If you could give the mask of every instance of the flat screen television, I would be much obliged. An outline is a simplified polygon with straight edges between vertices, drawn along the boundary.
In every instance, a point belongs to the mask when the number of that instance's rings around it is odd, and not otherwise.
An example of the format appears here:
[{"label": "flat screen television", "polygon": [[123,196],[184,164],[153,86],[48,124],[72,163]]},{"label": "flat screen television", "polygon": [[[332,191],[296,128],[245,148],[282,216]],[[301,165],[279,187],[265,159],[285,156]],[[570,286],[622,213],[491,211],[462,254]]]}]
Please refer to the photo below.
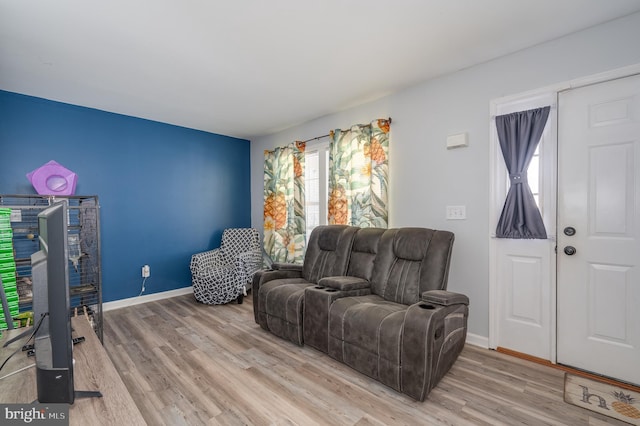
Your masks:
[{"label": "flat screen television", "polygon": [[69,282],[68,262],[67,207],[66,201],[59,201],[38,214],[38,233],[40,250],[31,255],[33,291],[34,322],[42,321],[35,335],[36,376],[38,402],[43,403],[66,403],[73,404],[75,396],[73,374],[73,352],[72,333],[70,317]]}]

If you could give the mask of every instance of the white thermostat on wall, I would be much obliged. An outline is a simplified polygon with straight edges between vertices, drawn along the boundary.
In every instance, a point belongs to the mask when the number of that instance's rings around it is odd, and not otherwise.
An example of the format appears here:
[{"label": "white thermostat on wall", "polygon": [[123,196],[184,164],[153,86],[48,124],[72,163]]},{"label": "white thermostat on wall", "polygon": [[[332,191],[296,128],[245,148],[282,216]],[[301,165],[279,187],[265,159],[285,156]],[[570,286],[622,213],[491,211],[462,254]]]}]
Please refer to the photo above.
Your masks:
[{"label": "white thermostat on wall", "polygon": [[447,149],[451,149],[455,148],[466,147],[468,146],[468,141],[467,132],[463,133],[452,135],[447,136]]}]

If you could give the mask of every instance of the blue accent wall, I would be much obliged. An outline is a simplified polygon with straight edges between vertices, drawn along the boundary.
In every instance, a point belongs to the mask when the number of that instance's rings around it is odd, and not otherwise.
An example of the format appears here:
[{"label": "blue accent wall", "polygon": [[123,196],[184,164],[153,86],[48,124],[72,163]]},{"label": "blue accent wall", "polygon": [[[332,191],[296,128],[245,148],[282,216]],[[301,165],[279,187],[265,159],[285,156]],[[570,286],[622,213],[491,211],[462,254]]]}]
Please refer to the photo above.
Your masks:
[{"label": "blue accent wall", "polygon": [[147,294],[191,286],[189,266],[191,254],[219,246],[223,229],[230,227],[250,227],[250,141],[8,92],[0,90],[0,194],[36,194],[25,175],[52,159],[79,175],[75,195],[97,195],[100,203],[103,298],[105,302],[137,296],[141,288],[141,266],[150,264],[151,275],[145,284]]}]

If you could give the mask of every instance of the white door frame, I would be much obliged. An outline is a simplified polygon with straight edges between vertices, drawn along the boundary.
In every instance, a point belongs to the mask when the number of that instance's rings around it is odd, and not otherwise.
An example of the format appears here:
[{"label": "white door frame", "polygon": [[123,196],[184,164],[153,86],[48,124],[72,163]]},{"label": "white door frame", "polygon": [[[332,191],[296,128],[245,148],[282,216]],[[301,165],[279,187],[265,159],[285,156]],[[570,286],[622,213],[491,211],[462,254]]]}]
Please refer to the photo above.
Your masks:
[{"label": "white door frame", "polygon": [[[500,334],[500,320],[502,310],[499,283],[499,272],[502,266],[499,254],[499,242],[495,235],[497,221],[502,209],[507,188],[506,169],[504,165],[497,140],[494,120],[497,113],[506,104],[516,105],[521,101],[524,105],[533,99],[551,97],[557,100],[558,93],[562,91],[625,77],[640,73],[640,64],[629,66],[581,78],[510,96],[495,99],[490,102],[490,133],[489,137],[490,145],[490,180],[489,245],[489,331],[488,340],[489,348],[495,349],[501,345]],[[548,361],[556,364],[556,306],[555,255],[551,249],[548,260],[553,272],[547,279],[551,282],[541,282],[539,286],[548,286],[551,292],[551,296],[547,302],[551,305],[546,307],[549,312],[548,330],[550,350],[548,356]],[[557,163],[550,179],[545,179],[545,191],[551,191],[551,195],[555,200],[557,191]],[[552,227],[547,227],[548,233],[555,245],[555,219],[557,213],[554,205],[552,211],[545,211],[545,227],[549,221],[547,215],[552,215]],[[553,107],[552,114],[557,115],[557,110]],[[512,111],[530,109],[526,107]],[[517,348],[509,348],[519,352]],[[556,136],[558,129],[554,129]],[[502,110],[499,114],[506,113]]]}]

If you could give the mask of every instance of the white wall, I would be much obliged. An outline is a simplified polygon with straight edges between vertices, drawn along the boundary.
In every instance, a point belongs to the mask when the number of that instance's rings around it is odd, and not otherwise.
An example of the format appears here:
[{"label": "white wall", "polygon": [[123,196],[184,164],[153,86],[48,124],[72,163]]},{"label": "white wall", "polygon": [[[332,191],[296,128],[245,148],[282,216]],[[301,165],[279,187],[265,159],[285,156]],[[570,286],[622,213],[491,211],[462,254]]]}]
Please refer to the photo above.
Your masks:
[{"label": "white wall", "polygon": [[[392,117],[390,148],[390,227],[420,226],[453,231],[456,235],[448,289],[468,294],[470,301],[469,332],[479,336],[488,337],[489,283],[489,188],[489,105],[491,99],[522,92],[629,65],[640,63],[640,12],[596,27],[501,58],[423,83],[377,101],[335,114],[329,115],[279,133],[258,138],[251,142],[251,178],[252,222],[254,227],[262,229],[263,179],[264,150],[326,134],[332,128],[344,128],[357,123],[367,123],[375,118]],[[446,135],[468,132],[470,147],[448,150],[445,146]],[[466,205],[467,221],[445,221],[445,205]]]}]

